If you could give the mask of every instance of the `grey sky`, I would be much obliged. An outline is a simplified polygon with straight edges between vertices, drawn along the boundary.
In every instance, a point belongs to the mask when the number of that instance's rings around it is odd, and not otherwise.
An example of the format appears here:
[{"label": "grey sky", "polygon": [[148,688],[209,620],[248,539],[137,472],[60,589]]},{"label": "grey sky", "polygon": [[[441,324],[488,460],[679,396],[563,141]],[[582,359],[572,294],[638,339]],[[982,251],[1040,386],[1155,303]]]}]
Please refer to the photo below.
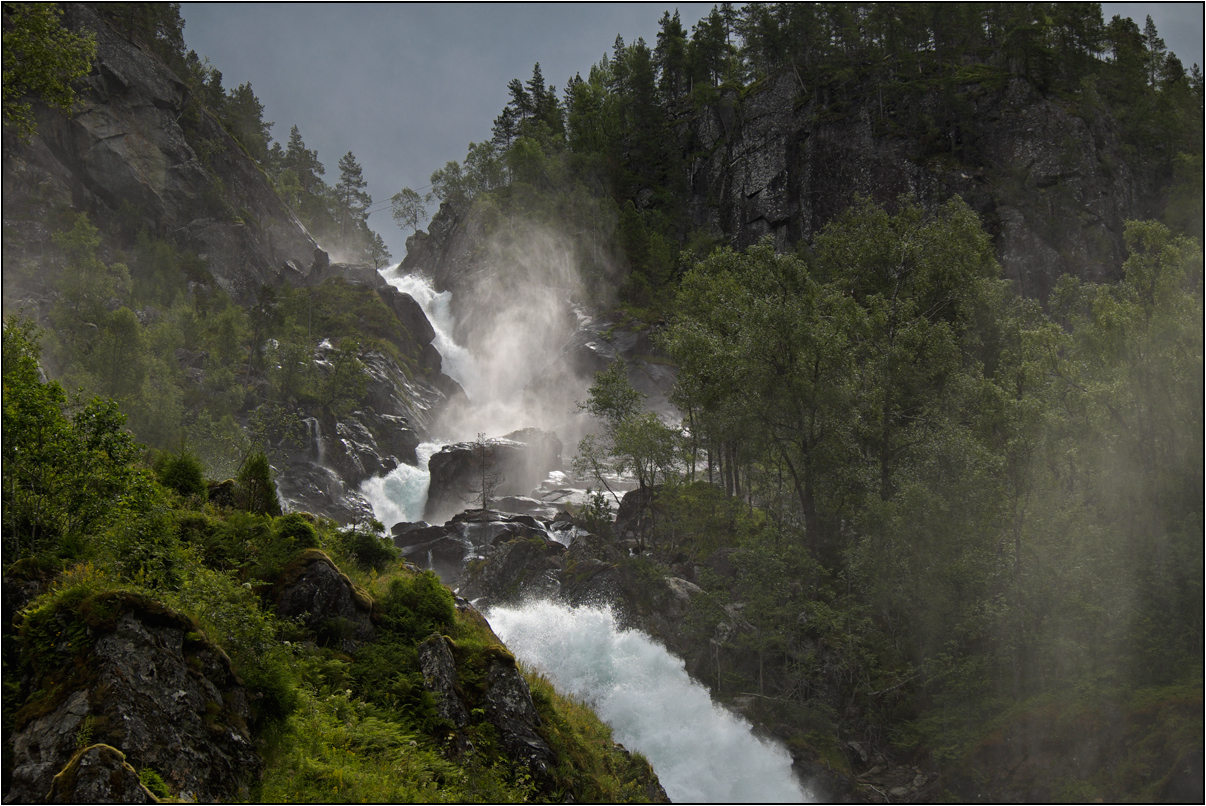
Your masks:
[{"label": "grey sky", "polygon": [[[618,33],[629,43],[642,36],[653,47],[662,10],[677,8],[687,30],[713,7],[713,3],[659,4],[465,4],[181,3],[186,43],[220,70],[227,89],[249,81],[265,108],[265,120],[274,121],[273,138],[285,142],[294,123],[327,168],[327,181],[337,181],[337,160],[350,149],[361,165],[375,203],[371,223],[400,260],[406,235],[394,225],[384,201],[403,187],[424,188],[432,171],[450,160],[463,160],[468,143],[489,138],[493,120],[508,100],[506,85],[511,78],[529,79],[533,64],[539,61],[545,81],[561,89],[576,72],[586,73],[611,47]],[[1105,3],[1102,12],[1107,20],[1118,13],[1135,17],[1141,28],[1150,13],[1167,45],[1188,65],[1203,62],[1203,6],[1199,4]]]}]

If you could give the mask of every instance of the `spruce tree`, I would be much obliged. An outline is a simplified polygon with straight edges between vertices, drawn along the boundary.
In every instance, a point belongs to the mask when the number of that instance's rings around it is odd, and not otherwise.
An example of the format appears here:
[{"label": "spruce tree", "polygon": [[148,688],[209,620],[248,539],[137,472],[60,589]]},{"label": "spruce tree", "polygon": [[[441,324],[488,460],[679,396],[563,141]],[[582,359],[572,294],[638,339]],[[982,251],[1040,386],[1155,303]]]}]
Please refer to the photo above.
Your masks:
[{"label": "spruce tree", "polygon": [[362,170],[351,150],[339,160],[340,179],[335,188],[338,207],[337,214],[341,239],[347,241],[350,237],[354,237],[367,227],[367,209],[372,203],[372,198],[366,190],[367,184],[362,175]]}]

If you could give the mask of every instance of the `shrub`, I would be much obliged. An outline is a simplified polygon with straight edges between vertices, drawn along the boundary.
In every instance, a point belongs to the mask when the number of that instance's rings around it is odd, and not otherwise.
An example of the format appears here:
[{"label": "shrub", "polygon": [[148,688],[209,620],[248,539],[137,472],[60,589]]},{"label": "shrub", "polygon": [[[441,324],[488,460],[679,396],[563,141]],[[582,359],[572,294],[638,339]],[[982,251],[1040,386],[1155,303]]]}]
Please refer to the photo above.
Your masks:
[{"label": "shrub", "polygon": [[207,487],[203,465],[195,455],[182,450],[180,454],[165,453],[160,455],[154,465],[156,476],[163,486],[185,496],[196,496],[203,501],[207,498]]},{"label": "shrub", "polygon": [[379,572],[384,570],[392,563],[396,561],[399,553],[397,548],[393,546],[391,542],[381,537],[374,531],[350,530],[343,535],[344,552],[352,557],[357,564],[366,570],[373,569]]},{"label": "shrub", "polygon": [[305,513],[289,513],[275,520],[274,527],[278,539],[292,539],[297,549],[319,548],[321,544],[320,535]]}]

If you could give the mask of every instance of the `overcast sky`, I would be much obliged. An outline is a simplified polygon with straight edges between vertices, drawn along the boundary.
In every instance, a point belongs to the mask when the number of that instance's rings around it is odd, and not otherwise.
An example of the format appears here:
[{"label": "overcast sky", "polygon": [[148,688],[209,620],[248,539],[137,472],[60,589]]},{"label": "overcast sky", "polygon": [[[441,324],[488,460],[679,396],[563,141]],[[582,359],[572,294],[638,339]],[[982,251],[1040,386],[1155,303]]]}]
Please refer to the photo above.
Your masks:
[{"label": "overcast sky", "polygon": [[[450,160],[463,160],[469,142],[489,139],[493,120],[508,100],[506,85],[511,78],[529,79],[533,64],[539,61],[545,81],[561,89],[577,71],[584,75],[610,49],[618,33],[629,43],[641,36],[653,48],[662,11],[677,8],[687,30],[713,7],[713,3],[660,4],[465,4],[181,3],[186,43],[221,71],[226,89],[249,81],[265,109],[275,139],[287,143],[290,127],[297,124],[308,147],[317,151],[332,185],[338,178],[337,160],[350,149],[361,165],[377,210],[369,220],[399,260],[404,254],[405,235],[390,219],[387,200],[406,185],[422,192],[432,171]],[[1108,20],[1115,14],[1134,16],[1141,28],[1150,13],[1167,45],[1188,65],[1203,63],[1203,5],[1196,3],[1103,3],[1103,16]]]}]

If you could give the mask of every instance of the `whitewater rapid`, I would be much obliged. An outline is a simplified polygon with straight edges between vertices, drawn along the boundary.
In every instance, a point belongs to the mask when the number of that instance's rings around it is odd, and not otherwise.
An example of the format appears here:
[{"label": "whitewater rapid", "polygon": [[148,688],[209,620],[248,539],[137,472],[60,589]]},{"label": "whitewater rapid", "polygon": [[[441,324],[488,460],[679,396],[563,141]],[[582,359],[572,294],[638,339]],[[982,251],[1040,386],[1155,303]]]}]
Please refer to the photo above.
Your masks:
[{"label": "whitewater rapid", "polygon": [[615,740],[648,758],[672,802],[806,802],[812,799],[792,774],[790,756],[782,746],[753,736],[749,722],[712,702],[706,689],[688,677],[683,662],[640,631],[618,629],[610,608],[572,608],[543,600],[518,607],[494,607],[486,613],[490,625],[523,664],[543,672],[559,690],[584,699],[612,729]]},{"label": "whitewater rapid", "polygon": [[400,522],[417,522],[423,519],[430,480],[428,462],[431,456],[440,450],[444,443],[434,442],[425,442],[416,447],[417,465],[413,467],[402,462],[385,476],[367,479],[361,484],[360,492],[371,505],[376,519],[388,527]]}]

